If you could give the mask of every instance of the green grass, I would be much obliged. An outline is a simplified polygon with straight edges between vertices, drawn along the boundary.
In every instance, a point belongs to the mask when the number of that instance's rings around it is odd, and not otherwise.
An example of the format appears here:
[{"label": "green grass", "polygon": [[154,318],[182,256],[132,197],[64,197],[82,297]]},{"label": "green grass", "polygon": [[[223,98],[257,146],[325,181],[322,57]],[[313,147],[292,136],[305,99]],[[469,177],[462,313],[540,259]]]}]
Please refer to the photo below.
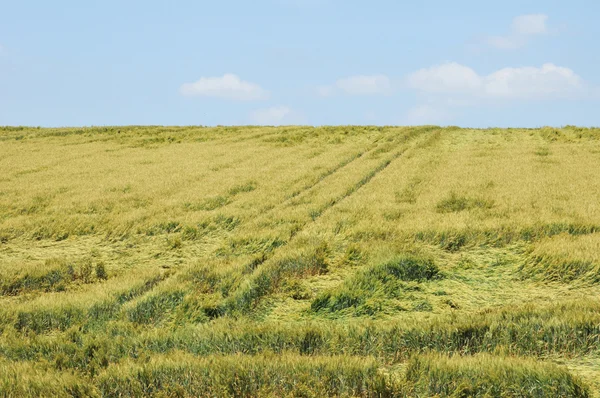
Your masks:
[{"label": "green grass", "polygon": [[438,203],[436,207],[437,211],[441,213],[458,212],[466,210],[479,209],[491,209],[494,205],[493,201],[479,198],[470,198],[458,195],[453,191],[448,197],[442,200]]},{"label": "green grass", "polygon": [[96,281],[109,279],[105,266],[103,262],[94,262],[93,259],[85,259],[75,262],[71,262],[58,258],[52,258],[44,262],[43,268],[29,271],[21,274],[18,269],[11,275],[2,276],[2,281],[0,285],[0,295],[13,296],[38,291],[64,291],[69,284],[78,283],[92,283]]},{"label": "green grass", "polygon": [[529,250],[521,271],[525,275],[553,281],[571,282],[579,280],[595,283],[600,282],[600,257],[598,257],[600,242],[598,234],[592,234],[580,236],[572,236],[563,234],[536,242]]},{"label": "green grass", "polygon": [[600,295],[600,176],[597,172],[600,150],[600,130],[574,127],[530,129],[484,129],[354,126],[322,127],[160,127],[130,126],[90,128],[0,128],[0,396],[439,396],[599,396]]},{"label": "green grass", "polygon": [[422,357],[415,357],[409,362],[406,374],[406,379],[414,385],[414,391],[417,396],[461,397],[560,397],[589,397],[588,387],[565,370],[551,364],[539,363],[533,360],[486,356],[464,357],[446,357],[438,355],[431,355]]},{"label": "green grass", "polygon": [[[357,315],[367,314],[372,315],[382,311],[386,298],[396,298],[412,291],[419,290],[419,285],[404,282],[422,282],[442,277],[439,269],[431,259],[408,255],[403,255],[357,272],[355,276],[345,281],[343,285],[332,290],[323,291],[311,302],[311,310],[315,312],[337,312],[352,308]],[[417,309],[428,309],[429,307],[421,302]]]},{"label": "green grass", "polygon": [[269,356],[212,356],[201,358],[180,354],[164,358],[159,356],[144,365],[125,363],[109,368],[98,377],[99,389],[104,397],[134,396],[145,397],[163,394],[170,396],[226,396],[249,397],[302,396],[316,397],[323,396],[358,397],[393,396],[401,390],[393,385],[385,375],[381,374],[375,361],[367,359],[347,357],[327,357],[306,359],[301,357],[287,355]]}]

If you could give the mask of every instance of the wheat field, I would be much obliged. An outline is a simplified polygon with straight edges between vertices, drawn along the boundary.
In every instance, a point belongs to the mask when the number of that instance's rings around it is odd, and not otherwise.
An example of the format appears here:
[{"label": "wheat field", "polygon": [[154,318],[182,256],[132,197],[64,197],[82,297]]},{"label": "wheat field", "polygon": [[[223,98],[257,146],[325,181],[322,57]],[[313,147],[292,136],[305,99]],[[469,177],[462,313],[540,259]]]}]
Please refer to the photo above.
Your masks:
[{"label": "wheat field", "polygon": [[527,129],[470,129],[432,126],[410,127],[343,126],[329,127],[162,127],[131,126],[82,128],[0,128],[0,397],[42,396],[279,397],[404,397],[587,397],[600,395],[600,129],[574,127]]}]

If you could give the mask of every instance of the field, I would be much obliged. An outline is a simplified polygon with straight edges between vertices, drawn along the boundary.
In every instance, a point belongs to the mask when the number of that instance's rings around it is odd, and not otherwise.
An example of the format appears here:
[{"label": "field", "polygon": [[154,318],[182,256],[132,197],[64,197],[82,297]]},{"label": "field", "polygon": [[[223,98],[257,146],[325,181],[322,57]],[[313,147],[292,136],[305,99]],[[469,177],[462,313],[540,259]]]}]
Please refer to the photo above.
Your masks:
[{"label": "field", "polygon": [[600,395],[600,130],[574,127],[529,129],[463,129],[456,127],[136,127],[79,128],[0,128],[0,397],[41,396],[196,396],[487,397],[584,397]]}]

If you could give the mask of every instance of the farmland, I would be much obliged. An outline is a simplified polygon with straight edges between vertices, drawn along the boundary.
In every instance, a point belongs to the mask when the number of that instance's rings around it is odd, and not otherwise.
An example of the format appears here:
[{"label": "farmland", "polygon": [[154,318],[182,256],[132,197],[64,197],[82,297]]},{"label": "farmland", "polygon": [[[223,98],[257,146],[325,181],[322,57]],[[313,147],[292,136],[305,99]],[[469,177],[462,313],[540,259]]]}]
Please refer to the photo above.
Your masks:
[{"label": "farmland", "polygon": [[600,396],[600,129],[576,128],[502,129],[348,126],[326,127],[129,127],[81,128],[0,128],[0,396],[436,396]]}]

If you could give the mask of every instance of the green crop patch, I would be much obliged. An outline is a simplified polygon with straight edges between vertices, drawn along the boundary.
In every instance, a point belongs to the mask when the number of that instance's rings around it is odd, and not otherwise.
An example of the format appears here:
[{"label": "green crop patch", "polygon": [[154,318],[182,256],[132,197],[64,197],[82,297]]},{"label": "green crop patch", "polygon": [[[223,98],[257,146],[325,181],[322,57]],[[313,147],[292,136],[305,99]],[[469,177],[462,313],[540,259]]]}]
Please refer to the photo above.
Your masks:
[{"label": "green crop patch", "polygon": [[409,363],[406,372],[406,378],[412,386],[415,396],[422,396],[454,397],[458,396],[471,397],[502,397],[506,396],[517,397],[542,397],[546,396],[575,397],[585,398],[590,396],[588,387],[580,380],[565,370],[553,365],[541,364],[536,361],[483,355],[472,357],[447,357],[436,355],[414,357]]},{"label": "green crop patch", "polygon": [[[431,259],[410,255],[401,255],[389,261],[361,270],[347,280],[339,287],[333,290],[325,291],[311,302],[311,310],[315,312],[323,311],[336,312],[351,308],[355,309],[355,314],[373,315],[382,308],[384,298],[398,298],[416,290],[420,290],[419,284],[414,282],[423,282],[441,278],[442,276],[437,266]],[[422,301],[412,307],[417,310],[431,310],[431,305],[426,301]]]}]

